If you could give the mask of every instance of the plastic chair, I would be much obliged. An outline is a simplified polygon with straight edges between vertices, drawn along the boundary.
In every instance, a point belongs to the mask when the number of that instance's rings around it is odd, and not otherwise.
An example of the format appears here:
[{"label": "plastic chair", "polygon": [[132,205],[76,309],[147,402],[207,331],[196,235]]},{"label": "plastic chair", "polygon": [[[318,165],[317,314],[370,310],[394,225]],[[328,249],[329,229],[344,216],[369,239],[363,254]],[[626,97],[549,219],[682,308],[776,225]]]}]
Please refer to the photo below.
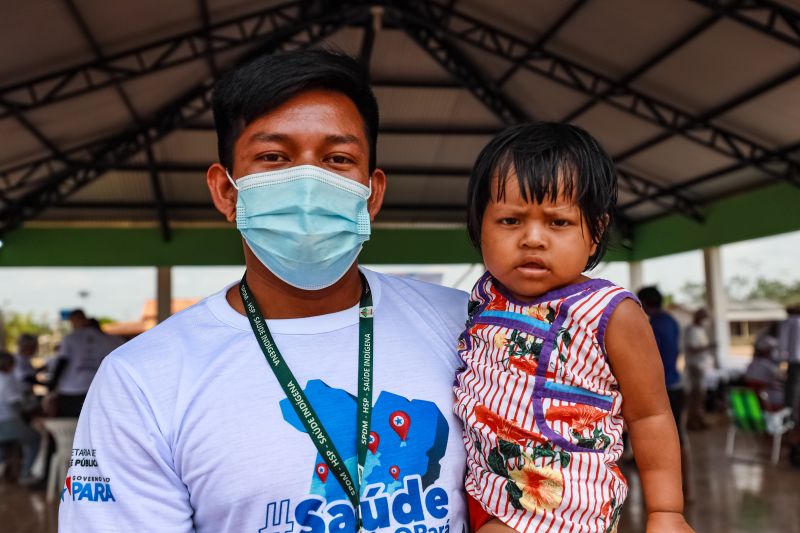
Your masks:
[{"label": "plastic chair", "polygon": [[765,411],[756,392],[750,388],[734,387],[729,390],[729,410],[731,417],[731,423],[729,427],[726,444],[726,452],[728,456],[734,458],[734,445],[737,431],[758,435],[772,435],[773,441],[770,459],[773,464],[778,464],[780,457],[782,435],[792,429],[794,424],[791,418],[791,409],[787,408],[772,412]]},{"label": "plastic chair", "polygon": [[59,496],[59,492],[63,485],[67,474],[72,453],[72,447],[78,420],[77,418],[50,418],[42,420],[44,426],[53,437],[55,444],[55,450],[50,465],[47,482],[47,502],[53,502]]}]

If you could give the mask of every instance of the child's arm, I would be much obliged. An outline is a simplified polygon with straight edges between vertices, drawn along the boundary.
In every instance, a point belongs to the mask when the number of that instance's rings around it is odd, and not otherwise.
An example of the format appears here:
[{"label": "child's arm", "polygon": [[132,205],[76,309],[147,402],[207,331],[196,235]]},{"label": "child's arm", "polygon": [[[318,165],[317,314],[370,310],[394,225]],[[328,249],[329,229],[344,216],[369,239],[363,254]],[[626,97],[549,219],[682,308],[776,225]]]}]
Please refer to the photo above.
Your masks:
[{"label": "child's arm", "polygon": [[647,533],[666,532],[688,532],[693,531],[683,519],[683,503],[679,439],[665,390],[663,367],[649,321],[643,312],[635,302],[625,299],[614,311],[607,327],[605,345],[614,374],[618,381],[623,398],[622,412],[628,427],[643,488],[647,514]]}]

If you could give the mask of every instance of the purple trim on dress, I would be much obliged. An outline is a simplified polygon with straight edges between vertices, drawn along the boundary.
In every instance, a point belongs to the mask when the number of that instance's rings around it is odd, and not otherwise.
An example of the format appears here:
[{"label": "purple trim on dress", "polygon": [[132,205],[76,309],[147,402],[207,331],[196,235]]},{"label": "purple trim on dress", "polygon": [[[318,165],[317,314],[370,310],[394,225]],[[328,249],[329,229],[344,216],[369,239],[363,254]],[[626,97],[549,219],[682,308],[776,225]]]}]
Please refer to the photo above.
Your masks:
[{"label": "purple trim on dress", "polygon": [[611,411],[614,403],[610,400],[606,401],[591,397],[578,394],[546,389],[546,395],[548,398],[568,401],[574,403],[589,405],[607,411]]},{"label": "purple trim on dress", "polygon": [[545,338],[548,332],[547,330],[536,328],[524,322],[506,318],[487,316],[482,316],[478,315],[476,318],[475,323],[506,327],[536,336],[540,338]]},{"label": "purple trim on dress", "polygon": [[500,294],[501,294],[511,303],[522,306],[528,306],[535,305],[540,303],[572,296],[577,293],[589,290],[596,290],[613,284],[612,282],[602,279],[591,279],[549,291],[529,301],[523,301],[518,299],[511,295],[510,291],[497,280],[496,278],[492,277],[491,281]]},{"label": "purple trim on dress", "polygon": [[608,323],[616,307],[625,299],[630,298],[640,306],[641,304],[637,297],[627,290],[623,290],[614,295],[602,313],[599,323],[596,337],[599,345],[607,360],[608,356],[605,346],[605,334]]},{"label": "purple trim on dress", "polygon": [[[543,403],[543,398],[554,397],[551,391],[545,390],[546,376],[549,362],[555,349],[555,341],[559,331],[566,319],[571,305],[582,297],[583,293],[581,292],[572,296],[563,302],[555,319],[545,337],[537,367],[533,393],[533,402],[534,416],[538,428],[547,438],[567,451],[599,453],[603,451],[580,447],[550,428],[545,418]],[[588,283],[595,281],[590,279]]]}]

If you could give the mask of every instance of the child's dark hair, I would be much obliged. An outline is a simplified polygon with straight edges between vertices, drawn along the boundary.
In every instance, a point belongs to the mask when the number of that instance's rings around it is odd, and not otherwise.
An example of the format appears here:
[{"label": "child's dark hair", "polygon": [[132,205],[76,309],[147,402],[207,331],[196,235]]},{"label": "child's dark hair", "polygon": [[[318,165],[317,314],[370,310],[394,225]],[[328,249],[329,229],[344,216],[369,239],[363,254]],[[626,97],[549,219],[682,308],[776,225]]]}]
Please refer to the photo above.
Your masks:
[{"label": "child's dark hair", "polygon": [[480,235],[484,212],[492,197],[492,182],[497,177],[496,199],[504,199],[506,179],[512,172],[516,174],[521,194],[525,201],[541,203],[545,197],[553,201],[561,195],[575,198],[588,227],[592,241],[597,245],[596,251],[589,259],[585,269],[590,270],[599,263],[607,248],[609,232],[617,199],[617,178],[613,162],[597,141],[581,128],[564,123],[536,122],[512,126],[499,133],[479,154],[471,174],[468,186],[468,230],[471,241],[479,251],[481,247]]},{"label": "child's dark hair", "polygon": [[376,163],[376,151],[379,116],[377,101],[370,86],[366,72],[356,60],[344,54],[325,50],[310,49],[278,54],[259,56],[227,73],[216,85],[213,97],[213,112],[217,132],[219,161],[227,169],[233,173],[233,146],[247,125],[278,107],[295,96],[308,90],[323,89],[340,92],[352,100],[364,122],[365,133],[369,146],[369,172],[373,173]]}]

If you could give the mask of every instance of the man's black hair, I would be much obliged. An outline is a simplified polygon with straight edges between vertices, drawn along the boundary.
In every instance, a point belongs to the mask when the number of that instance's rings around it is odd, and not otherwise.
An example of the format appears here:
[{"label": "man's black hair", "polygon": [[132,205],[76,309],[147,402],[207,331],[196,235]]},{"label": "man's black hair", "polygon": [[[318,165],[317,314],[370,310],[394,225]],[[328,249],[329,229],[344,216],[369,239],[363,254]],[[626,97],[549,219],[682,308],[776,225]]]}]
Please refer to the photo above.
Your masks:
[{"label": "man's black hair", "polygon": [[370,86],[366,72],[356,60],[344,54],[323,50],[307,49],[272,55],[260,56],[226,74],[216,85],[213,97],[213,112],[217,132],[219,161],[228,171],[233,172],[233,148],[237,139],[250,123],[275,109],[298,94],[311,90],[324,89],[342,93],[353,101],[364,122],[365,135],[369,146],[369,173],[373,173],[376,163],[376,150],[379,116],[377,101]]},{"label": "man's black hair", "polygon": [[637,293],[637,297],[645,308],[658,309],[662,308],[663,302],[663,296],[656,286],[648,286],[640,289]]},{"label": "man's black hair", "polygon": [[468,185],[468,230],[471,241],[479,251],[482,222],[485,210],[492,197],[492,185],[497,177],[496,198],[502,200],[505,194],[506,178],[516,173],[521,195],[525,201],[540,203],[546,198],[554,202],[559,196],[574,197],[587,224],[592,241],[597,245],[596,252],[589,258],[585,269],[590,270],[597,265],[605,253],[617,198],[617,180],[615,167],[611,159],[594,138],[581,128],[564,123],[537,122],[515,125],[507,128],[492,139],[479,155],[473,168]]}]

